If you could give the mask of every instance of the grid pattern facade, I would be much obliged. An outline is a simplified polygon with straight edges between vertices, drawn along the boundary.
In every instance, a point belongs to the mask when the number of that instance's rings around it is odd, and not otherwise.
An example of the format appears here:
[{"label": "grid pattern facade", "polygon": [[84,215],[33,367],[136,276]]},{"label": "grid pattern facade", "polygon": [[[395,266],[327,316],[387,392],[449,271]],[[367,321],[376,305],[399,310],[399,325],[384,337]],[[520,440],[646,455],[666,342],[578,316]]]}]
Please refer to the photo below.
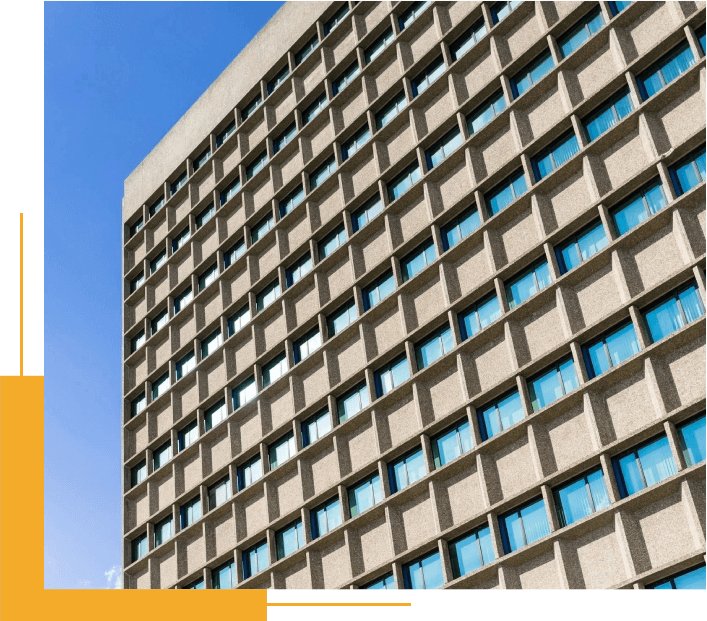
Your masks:
[{"label": "grid pattern facade", "polygon": [[[704,2],[528,2],[320,3],[322,14],[211,134],[194,140],[194,150],[137,209],[124,215],[123,559],[126,588],[404,588],[645,588],[705,563],[705,462],[686,452],[685,422],[705,420],[705,196],[704,171],[705,100]],[[573,521],[560,490],[584,479],[601,487],[601,501],[592,488],[589,514]],[[656,304],[680,298],[683,324],[658,336],[649,317]],[[628,93],[629,106],[593,137],[587,125],[617,94]],[[682,45],[693,60],[652,79],[670,51]],[[645,488],[632,491],[627,466],[634,454]],[[645,455],[654,446],[664,451],[653,482]],[[555,368],[560,379],[548,398],[542,384]],[[586,37],[573,38],[574,27],[593,21]],[[692,159],[696,183],[680,182]],[[632,336],[616,345],[613,335],[625,327]],[[598,349],[608,352],[607,369],[600,366]]]}]

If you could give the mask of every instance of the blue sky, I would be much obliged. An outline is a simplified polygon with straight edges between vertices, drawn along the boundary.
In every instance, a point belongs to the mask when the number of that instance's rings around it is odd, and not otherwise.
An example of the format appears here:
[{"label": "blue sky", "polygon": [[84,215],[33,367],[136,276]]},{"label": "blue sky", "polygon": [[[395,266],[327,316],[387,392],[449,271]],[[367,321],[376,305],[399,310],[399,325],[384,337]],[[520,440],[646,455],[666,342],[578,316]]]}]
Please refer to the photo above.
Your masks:
[{"label": "blue sky", "polygon": [[124,179],[276,11],[282,2],[45,2],[45,528],[45,588],[104,588],[115,585],[121,546],[120,428],[121,358],[121,203]]}]

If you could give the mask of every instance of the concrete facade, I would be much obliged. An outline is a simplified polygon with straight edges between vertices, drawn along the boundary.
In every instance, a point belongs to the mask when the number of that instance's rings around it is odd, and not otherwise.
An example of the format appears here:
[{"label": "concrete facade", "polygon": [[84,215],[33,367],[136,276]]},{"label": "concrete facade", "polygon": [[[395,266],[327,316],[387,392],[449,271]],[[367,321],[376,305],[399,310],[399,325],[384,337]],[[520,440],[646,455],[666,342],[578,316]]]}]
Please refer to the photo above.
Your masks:
[{"label": "concrete facade", "polygon": [[[123,204],[124,252],[123,562],[126,588],[183,588],[200,580],[211,589],[214,570],[232,561],[237,588],[361,588],[389,574],[401,589],[407,564],[437,552],[444,588],[641,588],[705,563],[705,462],[687,464],[678,430],[705,410],[705,314],[654,343],[644,316],[652,305],[691,282],[705,302],[705,184],[677,189],[670,169],[705,143],[704,2],[634,2],[617,13],[610,2],[523,2],[497,20],[498,2],[431,2],[401,28],[410,2],[288,2],[127,179]],[[676,471],[626,498],[613,463],[626,451],[665,435]],[[560,524],[555,491],[600,466],[610,505],[567,526]],[[512,552],[505,551],[500,517],[542,498],[549,534]],[[634,327],[639,351],[594,378],[584,348],[626,322]],[[670,50],[686,41],[695,62],[650,98],[640,91],[640,76]],[[662,184],[666,205],[623,234],[616,228],[616,208],[655,179]],[[579,386],[534,412],[530,382],[567,358],[573,362]],[[449,545],[468,533],[488,526],[494,559],[456,578]],[[595,221],[601,224],[607,244],[565,273],[555,251]],[[479,421],[482,410],[517,391],[523,418],[490,438]],[[590,142],[585,121],[624,87],[634,109]],[[473,446],[443,466],[436,466],[433,447],[440,434],[467,421]],[[546,263],[551,282],[516,306],[509,298],[509,284],[536,262]],[[579,152],[538,181],[537,156],[571,130]],[[391,486],[390,465],[420,449],[426,474],[397,492]],[[465,333],[460,317],[490,296],[496,296],[502,315],[472,336]],[[352,518],[348,491],[374,473],[380,478],[382,499]],[[562,37],[598,7],[604,25],[563,59]],[[313,539],[310,513],[335,497],[340,503],[342,524]],[[419,346],[446,325],[453,339],[450,351],[418,370]],[[448,223],[474,205],[479,225],[451,248],[444,242]],[[493,215],[491,195],[521,170],[528,190]],[[405,355],[409,378],[381,396],[377,372]],[[553,67],[517,96],[518,75],[548,49]],[[303,542],[299,549],[278,560],[277,533],[301,519]],[[338,418],[338,401],[363,384],[371,402],[345,421]],[[498,91],[506,107],[470,135],[467,120]],[[302,424],[327,409],[332,430],[304,447]],[[269,566],[245,578],[242,554],[265,540]],[[456,128],[462,144],[432,167],[426,152]],[[406,279],[405,259],[431,240],[435,259]],[[391,272],[395,290],[370,308],[365,299],[371,283]],[[269,449],[292,433],[295,455],[270,470]],[[259,454],[264,475],[241,490],[237,484],[241,467]],[[398,197],[388,196],[394,180],[416,163],[421,177]],[[357,230],[354,216],[378,191],[383,211]],[[480,22],[487,32],[455,60],[455,41]],[[356,318],[335,334],[330,333],[331,318],[353,300]],[[283,352],[288,370],[264,386],[263,370]],[[425,89],[417,85],[420,74],[441,56],[445,69]],[[234,403],[233,390],[253,378],[258,396],[244,404]],[[380,113],[402,92],[407,105],[380,128]],[[228,499],[210,509],[209,490],[227,476]],[[298,355],[298,342],[318,330],[322,344],[307,356]],[[182,509],[196,498],[203,516],[182,528]],[[343,148],[366,122],[371,137],[348,155]],[[368,63],[367,50],[390,27],[394,38]],[[289,270],[309,251],[311,269],[294,282]],[[333,85],[354,61],[361,69],[339,93]],[[172,517],[172,535],[156,546],[155,527]],[[209,411],[223,399],[226,417],[208,430]],[[321,246],[342,225],[339,245],[322,257]],[[283,216],[281,206],[301,185],[304,197]],[[262,309],[261,294],[276,281],[281,293]],[[324,26],[343,5],[350,10],[329,33]],[[298,53],[316,34],[320,44],[298,64]],[[335,170],[314,185],[313,178],[333,156]],[[294,121],[295,136],[276,150],[275,142]],[[269,84],[286,64],[290,74],[269,94]],[[327,102],[310,121],[306,113],[324,92]],[[167,445],[172,455],[155,470],[154,455]],[[134,561],[133,544],[146,534],[146,552]],[[250,176],[251,166],[265,151],[268,163]],[[263,102],[245,118],[244,111],[258,95]],[[232,258],[229,251],[243,239],[246,249]],[[224,141],[218,139],[231,122],[236,128]],[[196,428],[183,443],[180,434],[195,422]],[[244,307],[249,318],[232,325]],[[177,302],[189,287],[193,298]]]}]

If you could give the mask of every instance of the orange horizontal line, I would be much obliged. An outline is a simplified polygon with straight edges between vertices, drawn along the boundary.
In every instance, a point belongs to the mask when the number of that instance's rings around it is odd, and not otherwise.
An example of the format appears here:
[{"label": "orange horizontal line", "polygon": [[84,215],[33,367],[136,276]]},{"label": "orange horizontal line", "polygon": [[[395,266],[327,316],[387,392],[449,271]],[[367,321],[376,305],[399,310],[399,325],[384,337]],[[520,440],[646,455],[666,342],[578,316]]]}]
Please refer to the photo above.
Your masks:
[{"label": "orange horizontal line", "polygon": [[266,606],[411,606],[411,603],[267,603]]}]

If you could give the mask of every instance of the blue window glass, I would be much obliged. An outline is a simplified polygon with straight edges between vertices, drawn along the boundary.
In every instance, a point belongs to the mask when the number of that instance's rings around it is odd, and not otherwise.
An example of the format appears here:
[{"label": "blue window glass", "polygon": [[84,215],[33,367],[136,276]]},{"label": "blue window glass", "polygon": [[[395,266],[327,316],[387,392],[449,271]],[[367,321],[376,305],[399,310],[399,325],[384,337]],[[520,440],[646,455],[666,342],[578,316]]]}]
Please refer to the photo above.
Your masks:
[{"label": "blue window glass", "polygon": [[655,307],[645,313],[645,317],[652,341],[657,342],[686,325],[696,320],[704,314],[703,306],[696,286],[694,284],[684,289],[671,295],[669,299],[661,302]]},{"label": "blue window glass", "polygon": [[262,103],[262,97],[259,93],[241,112],[241,118],[243,122],[252,115],[258,108]]},{"label": "blue window glass", "polygon": [[613,0],[608,3],[613,17],[617,15],[632,3],[631,0],[619,0],[613,1]]},{"label": "blue window glass", "polygon": [[426,156],[427,166],[430,170],[440,163],[461,146],[463,139],[462,134],[457,126],[426,151]]},{"label": "blue window glass", "polygon": [[511,81],[511,88],[515,98],[520,96],[541,79],[554,68],[554,62],[549,50],[547,50],[515,76]]},{"label": "blue window glass", "polygon": [[626,497],[655,484],[671,476],[677,472],[673,457],[667,437],[664,435],[613,460],[614,467],[621,497]]},{"label": "blue window glass", "polygon": [[350,157],[360,149],[370,138],[371,134],[368,125],[366,124],[353,136],[342,145],[342,161],[344,161]]},{"label": "blue window glass", "polygon": [[288,363],[286,354],[283,352],[282,354],[278,355],[267,363],[262,366],[262,384],[264,388],[269,385],[287,373],[288,369]]},{"label": "blue window glass", "polygon": [[292,141],[297,132],[296,127],[296,123],[292,122],[273,142],[273,149],[274,153],[277,153],[289,143]]},{"label": "blue window glass", "polygon": [[255,158],[246,168],[246,178],[251,179],[258,172],[264,167],[268,160],[267,151],[263,151],[260,155]]},{"label": "blue window glass", "polygon": [[459,315],[460,328],[462,340],[466,340],[501,317],[501,309],[498,299],[495,295],[482,300]]},{"label": "blue window glass", "polygon": [[315,101],[302,112],[302,120],[304,126],[313,119],[323,110],[327,103],[327,98],[326,93],[322,93]]},{"label": "blue window glass", "polygon": [[202,509],[201,500],[199,495],[180,507],[180,515],[181,529],[183,529],[194,523],[202,517]]},{"label": "blue window glass", "polygon": [[175,366],[175,371],[176,379],[179,380],[190,372],[195,369],[196,365],[196,358],[193,351],[187,354],[178,361]]},{"label": "blue window glass", "polygon": [[598,339],[590,344],[582,348],[590,379],[603,373],[639,352],[639,346],[633,323],[628,323]]},{"label": "blue window glass", "polygon": [[705,414],[700,417],[679,426],[678,430],[681,446],[686,463],[688,467],[692,466],[705,460],[706,453],[705,448],[706,431],[705,422]]},{"label": "blue window glass", "polygon": [[403,283],[413,277],[436,259],[436,254],[433,241],[430,239],[407,255],[401,262],[401,268]]},{"label": "blue window glass", "polygon": [[478,416],[481,428],[482,440],[486,440],[500,433],[504,430],[521,421],[524,417],[523,407],[519,393],[516,391],[477,411]]},{"label": "blue window glass", "polygon": [[198,426],[196,420],[182,428],[178,433],[178,451],[182,451],[195,442],[198,438]]},{"label": "blue window glass", "polygon": [[404,355],[374,373],[375,379],[377,396],[380,397],[394,389],[410,377],[409,363]]},{"label": "blue window glass", "polygon": [[274,224],[274,219],[272,213],[270,213],[262,219],[256,224],[251,228],[251,243],[255,243],[264,236],[267,232],[273,228]]},{"label": "blue window glass", "polygon": [[286,64],[267,84],[267,93],[270,94],[281,84],[282,84],[289,74],[289,68]]},{"label": "blue window glass", "polygon": [[600,29],[604,24],[600,8],[598,7],[586,16],[568,32],[557,40],[562,54],[563,59],[568,56]]},{"label": "blue window glass", "polygon": [[376,126],[379,130],[388,124],[404,109],[407,104],[407,101],[404,92],[401,92],[389,103],[378,112],[375,117],[376,122]]},{"label": "blue window glass", "polygon": [[378,194],[377,194],[352,214],[352,227],[354,233],[370,222],[375,216],[382,212],[383,208],[382,200]]},{"label": "blue window glass", "polygon": [[368,311],[385,298],[395,290],[395,284],[392,270],[389,270],[363,290],[363,295],[364,311]]},{"label": "blue window glass", "polygon": [[208,431],[227,418],[227,411],[225,399],[222,398],[212,406],[206,409],[204,413],[204,422],[205,430]]},{"label": "blue window glass", "polygon": [[254,377],[251,377],[244,381],[232,390],[233,408],[235,410],[253,400],[257,394],[257,388]]},{"label": "blue window glass", "polygon": [[449,543],[450,558],[453,578],[458,578],[467,574],[492,561],[495,560],[495,556],[489,527],[485,526]]},{"label": "blue window glass", "polygon": [[203,578],[198,580],[197,580],[182,588],[187,589],[203,589],[206,587],[205,586]]},{"label": "blue window glass", "polygon": [[307,420],[302,425],[302,439],[303,447],[306,447],[319,439],[328,433],[332,429],[330,416],[328,410],[323,410]]},{"label": "blue window glass", "polygon": [[243,564],[243,580],[247,579],[268,567],[269,563],[267,541],[264,540],[259,543],[244,551],[242,556]]},{"label": "blue window glass", "polygon": [[386,31],[375,40],[364,52],[364,57],[366,64],[370,63],[383,52],[383,51],[390,43],[393,39],[394,35],[392,27],[389,27]]},{"label": "blue window glass", "polygon": [[311,516],[312,538],[314,539],[327,533],[342,524],[342,514],[339,499],[335,498],[326,503],[322,506],[312,511]]},{"label": "blue window glass", "polygon": [[703,55],[707,54],[706,41],[706,30],[704,25],[696,31],[696,35],[702,51]]},{"label": "blue window glass", "polygon": [[610,100],[582,121],[590,142],[594,140],[616,124],[633,110],[633,106],[632,101],[628,87],[624,87]]},{"label": "blue window glass", "polygon": [[683,194],[699,184],[704,182],[707,176],[706,167],[705,146],[693,153],[680,163],[670,169],[671,177],[678,196]]},{"label": "blue window glass", "polygon": [[506,287],[509,308],[512,309],[551,284],[552,280],[547,262],[543,261],[538,263],[520,275],[510,280]]},{"label": "blue window glass", "polygon": [[360,71],[358,61],[354,61],[344,72],[341,76],[333,81],[333,94],[335,95],[342,91],[346,86],[350,84]]},{"label": "blue window glass", "polygon": [[438,551],[426,556],[419,560],[403,565],[403,571],[404,585],[406,589],[436,589],[442,586],[444,582],[440,557]]},{"label": "blue window glass", "polygon": [[488,123],[496,116],[506,108],[506,102],[502,91],[499,91],[490,98],[466,117],[467,125],[469,134],[471,135],[477,132]]},{"label": "blue window glass", "polygon": [[223,205],[229,200],[235,196],[240,189],[241,186],[239,177],[234,180],[225,188],[220,193],[220,204]]},{"label": "blue window glass", "polygon": [[442,239],[444,252],[449,250],[479,227],[481,223],[479,213],[475,206],[467,209],[443,227],[442,228]]},{"label": "blue window glass", "polygon": [[561,528],[569,525],[610,505],[602,468],[599,468],[559,488],[554,491],[555,503]]},{"label": "blue window glass", "polygon": [[258,454],[238,467],[238,487],[239,491],[249,486],[261,478],[263,474],[262,463],[260,455]]},{"label": "blue window glass", "polygon": [[528,385],[533,411],[537,411],[556,401],[566,394],[578,388],[579,384],[576,373],[573,360],[569,359],[559,363],[550,370],[542,373],[540,376],[530,380]]},{"label": "blue window glass", "polygon": [[388,466],[391,494],[399,491],[412,484],[416,481],[422,478],[427,474],[422,450],[420,449],[401,458]]},{"label": "blue window glass", "polygon": [[602,224],[600,221],[590,225],[568,240],[556,250],[561,275],[564,274],[592,256],[600,250],[608,245],[608,241]]},{"label": "blue window glass", "polygon": [[368,389],[365,382],[358,385],[349,391],[337,400],[337,410],[340,422],[344,422],[356,414],[370,404]]},{"label": "blue window glass", "polygon": [[637,81],[640,93],[644,100],[648,99],[682,74],[691,66],[695,63],[695,59],[687,41],[680,45],[657,61],[654,65],[637,77]]},{"label": "blue window glass", "polygon": [[321,165],[314,171],[309,176],[310,190],[313,190],[324,182],[336,169],[336,162],[334,156],[331,156]]},{"label": "blue window glass", "polygon": [[281,292],[280,287],[280,283],[276,280],[258,294],[256,296],[256,308],[258,312],[263,310],[276,301],[279,297]]},{"label": "blue window glass", "polygon": [[150,321],[151,325],[151,334],[155,334],[157,332],[166,325],[169,319],[167,309],[165,309],[157,315]]},{"label": "blue window glass", "polygon": [[428,0],[421,2],[414,2],[399,18],[400,31],[402,31],[414,21],[427,6],[431,4]]},{"label": "blue window glass", "polygon": [[210,147],[205,150],[198,156],[194,159],[193,163],[193,167],[194,173],[205,164],[211,156],[211,151]]},{"label": "blue window glass", "polygon": [[330,338],[341,331],[357,318],[357,312],[354,300],[352,300],[333,313],[327,319],[328,334]]},{"label": "blue window glass", "polygon": [[360,587],[363,589],[381,589],[392,590],[396,588],[392,572],[378,579],[372,583],[366,586]]},{"label": "blue window glass", "polygon": [[541,180],[567,161],[579,151],[579,144],[573,131],[559,139],[540,154],[532,159],[532,163],[536,180]]},{"label": "blue window glass", "polygon": [[315,34],[295,55],[295,65],[300,65],[319,45],[319,40],[317,35]]},{"label": "blue window glass", "polygon": [[320,333],[318,328],[315,328],[296,341],[295,341],[293,346],[295,365],[305,359],[320,347],[322,342]]},{"label": "blue window glass", "polygon": [[688,570],[670,578],[659,582],[653,585],[647,586],[648,589],[675,589],[679,590],[686,589],[699,589],[704,590],[706,587],[706,579],[705,564],[698,567]]},{"label": "blue window glass", "polygon": [[144,535],[139,536],[131,541],[131,559],[133,563],[138,560],[147,554],[148,550],[148,543],[147,534],[142,534]]},{"label": "blue window glass", "polygon": [[135,486],[142,482],[147,476],[147,471],[146,460],[143,460],[135,466],[131,468],[131,486]]},{"label": "blue window glass", "polygon": [[150,217],[152,217],[161,210],[165,203],[165,198],[163,194],[149,207],[149,213]]},{"label": "blue window glass", "polygon": [[308,251],[304,256],[286,270],[286,278],[287,286],[290,287],[301,279],[305,275],[311,271],[313,265],[311,256]]},{"label": "blue window glass", "polygon": [[168,463],[168,461],[172,459],[172,445],[170,439],[162,445],[153,452],[153,471],[157,470]]},{"label": "blue window glass", "polygon": [[188,226],[180,232],[172,241],[172,252],[174,253],[186,243],[190,237],[191,232],[189,226]]},{"label": "blue window glass", "polygon": [[468,419],[433,439],[432,444],[432,448],[435,467],[438,468],[455,459],[472,448],[473,444]]},{"label": "blue window glass", "polygon": [[276,532],[276,547],[278,560],[286,557],[305,545],[303,525],[301,520],[297,520],[296,522]]},{"label": "blue window glass", "polygon": [[505,553],[508,554],[544,537],[550,533],[550,529],[544,502],[541,498],[503,516],[499,520],[502,540]]},{"label": "blue window glass", "polygon": [[230,248],[224,252],[224,268],[226,268],[233,264],[239,258],[244,255],[246,248],[245,241],[246,240],[242,239],[237,242]]},{"label": "blue window glass", "polygon": [[382,501],[383,497],[380,480],[380,476],[376,473],[357,484],[348,490],[350,511],[352,518],[377,504]]},{"label": "blue window glass", "polygon": [[187,287],[182,293],[175,297],[174,304],[174,311],[176,315],[179,312],[189,304],[193,298],[193,292],[191,287]]},{"label": "blue window glass", "polygon": [[160,377],[152,383],[152,400],[154,401],[168,390],[170,386],[170,380],[169,373],[166,373]]},{"label": "blue window glass", "polygon": [[216,137],[216,142],[217,148],[219,147],[235,132],[236,126],[235,120],[231,120],[227,125]]},{"label": "blue window glass", "polygon": [[230,480],[227,476],[225,478],[208,488],[208,508],[211,510],[223,504],[231,497]]},{"label": "blue window glass", "polygon": [[131,401],[130,408],[130,416],[133,417],[140,413],[145,409],[146,405],[146,397],[144,392],[137,397]]},{"label": "blue window glass", "polygon": [[450,47],[450,49],[453,61],[457,60],[476,44],[487,32],[485,24],[482,17],[456,39]]},{"label": "blue window glass", "polygon": [[133,236],[141,230],[143,229],[144,223],[142,216],[139,219],[131,225],[129,229],[129,236],[131,237]]},{"label": "blue window glass", "polygon": [[179,175],[175,181],[170,184],[170,195],[173,195],[186,184],[188,176],[186,170]]},{"label": "blue window glass", "polygon": [[292,458],[296,453],[296,446],[293,432],[289,432],[270,446],[268,450],[270,470],[273,470]]},{"label": "blue window glass", "polygon": [[211,219],[215,214],[215,205],[212,203],[208,206],[197,215],[195,219],[196,221],[196,228],[199,229]]},{"label": "blue window glass", "polygon": [[434,334],[415,347],[417,366],[419,371],[433,362],[453,349],[454,345],[451,328],[446,326]]},{"label": "blue window glass", "polygon": [[344,3],[338,11],[330,18],[325,22],[324,27],[324,31],[325,35],[329,34],[338,24],[340,24],[349,11],[348,3]]},{"label": "blue window glass", "polygon": [[198,283],[199,287],[199,291],[202,291],[215,281],[218,275],[218,265],[214,264],[203,273],[199,276]]},{"label": "blue window glass", "polygon": [[393,202],[413,186],[421,177],[421,173],[420,168],[417,162],[415,162],[387,184],[388,193],[390,202]]},{"label": "blue window glass", "polygon": [[620,206],[612,211],[612,216],[619,235],[623,235],[646,219],[651,215],[656,213],[666,205],[666,199],[660,182],[659,181],[652,184],[634,195]]},{"label": "blue window glass", "polygon": [[516,7],[522,3],[519,1],[507,1],[503,2],[495,2],[491,7],[492,22],[495,24],[499,22],[503,19]]},{"label": "blue window glass", "polygon": [[250,320],[251,316],[249,307],[246,305],[237,311],[233,315],[228,318],[228,335],[231,336],[242,329]]},{"label": "blue window glass", "polygon": [[150,261],[150,274],[155,273],[161,266],[165,264],[167,259],[166,250],[162,250],[156,257]]},{"label": "blue window glass", "polygon": [[131,338],[131,345],[130,347],[132,353],[136,351],[145,344],[146,338],[144,329],[139,331],[136,335]]},{"label": "blue window glass", "polygon": [[443,74],[446,68],[443,58],[441,56],[431,63],[422,73],[412,80],[411,84],[412,88],[413,96],[417,96],[423,92],[436,80]]},{"label": "blue window glass", "polygon": [[346,241],[346,233],[344,225],[342,223],[337,227],[317,244],[318,245],[319,259],[321,260],[327,257]]},{"label": "blue window glass", "polygon": [[485,201],[492,216],[498,213],[526,192],[527,186],[525,176],[521,170],[511,177],[495,188],[485,196]]}]

